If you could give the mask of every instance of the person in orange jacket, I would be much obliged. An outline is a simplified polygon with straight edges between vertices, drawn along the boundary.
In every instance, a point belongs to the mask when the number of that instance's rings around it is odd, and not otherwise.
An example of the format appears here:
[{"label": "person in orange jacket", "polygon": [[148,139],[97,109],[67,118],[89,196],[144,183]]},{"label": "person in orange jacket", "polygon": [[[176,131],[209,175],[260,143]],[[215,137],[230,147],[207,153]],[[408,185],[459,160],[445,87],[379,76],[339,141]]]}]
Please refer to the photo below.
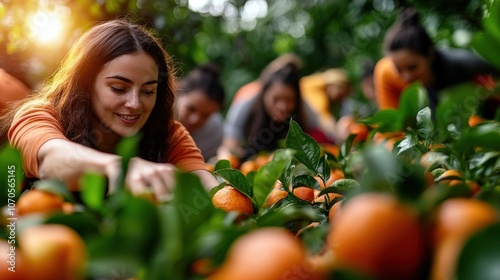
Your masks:
[{"label": "person in orange jacket", "polygon": [[420,82],[427,90],[430,102],[430,107],[433,111],[439,100],[439,92],[446,88],[463,82],[472,81],[480,75],[489,75],[498,76],[500,73],[498,69],[468,50],[450,49],[437,49],[425,29],[420,23],[418,12],[412,8],[406,8],[386,34],[384,41],[384,47],[385,57],[378,61],[374,70],[374,81],[379,109],[397,108],[401,94],[407,86],[415,82]]}]

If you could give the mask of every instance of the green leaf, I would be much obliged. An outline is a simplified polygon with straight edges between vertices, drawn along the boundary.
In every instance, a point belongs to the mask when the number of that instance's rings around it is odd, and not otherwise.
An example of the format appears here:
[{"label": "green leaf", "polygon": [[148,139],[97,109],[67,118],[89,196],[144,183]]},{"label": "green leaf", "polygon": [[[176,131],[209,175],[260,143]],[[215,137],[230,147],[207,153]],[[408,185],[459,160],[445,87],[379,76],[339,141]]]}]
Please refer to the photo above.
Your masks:
[{"label": "green leaf", "polygon": [[322,249],[324,249],[326,244],[327,236],[329,232],[330,228],[329,223],[324,223],[314,227],[312,227],[305,230],[300,234],[301,239],[303,243],[311,254],[320,254]]},{"label": "green leaf", "polygon": [[318,175],[326,182],[330,177],[330,171],[331,169],[329,163],[328,157],[327,155],[323,155],[320,159],[316,173]]},{"label": "green leaf", "polygon": [[429,103],[426,91],[419,82],[410,85],[404,90],[400,98],[398,111],[400,112],[399,118],[404,128],[409,127],[416,127],[416,121],[415,117],[421,109],[425,108]]},{"label": "green leaf", "polygon": [[427,141],[431,140],[433,136],[433,134],[434,126],[432,121],[431,111],[429,107],[425,107],[417,113],[416,119],[417,121],[417,126],[418,136],[423,139]]},{"label": "green leaf", "polygon": [[161,235],[158,209],[149,201],[144,199],[128,196],[122,208],[116,213],[116,229],[106,234],[93,239],[88,242],[89,258],[90,258],[89,267],[90,274],[94,276],[110,276],[114,273],[122,271],[128,275],[136,275],[140,268],[150,261],[158,245]]},{"label": "green leaf", "polygon": [[498,263],[500,263],[500,239],[497,237],[500,236],[500,223],[496,223],[485,228],[474,234],[465,244],[459,256],[456,268],[456,273],[457,279],[480,279],[484,280],[495,279],[499,279],[500,275],[498,268]]},{"label": "green leaf", "polygon": [[103,201],[105,197],[106,185],[106,178],[102,174],[92,173],[85,173],[81,178],[80,184],[81,188],[81,197],[85,205],[93,209],[98,209],[102,207]]},{"label": "green leaf", "polygon": [[496,122],[485,122],[475,126],[464,132],[459,140],[455,143],[454,147],[458,150],[464,150],[469,149],[475,147],[480,147],[489,149],[495,151],[500,151],[500,123]]},{"label": "green leaf", "polygon": [[500,159],[500,152],[488,152],[484,153],[479,153],[472,155],[472,156],[469,161],[469,169],[473,170],[492,163],[497,161],[497,159]]},{"label": "green leaf", "polygon": [[0,185],[2,186],[0,189],[0,207],[7,204],[12,203],[21,195],[21,190],[24,174],[22,166],[21,155],[18,150],[6,145],[0,149]]},{"label": "green leaf", "polygon": [[484,33],[479,33],[475,35],[471,43],[471,47],[485,59],[500,69],[500,58],[497,54],[500,47],[500,42],[499,38],[490,33],[482,32]]},{"label": "green leaf", "polygon": [[264,204],[267,198],[277,180],[281,177],[282,173],[288,168],[292,161],[294,154],[292,150],[286,149],[280,149],[275,152],[273,157],[271,161],[267,163],[258,170],[255,176],[254,180],[253,193],[255,201],[260,210]]},{"label": "green leaf", "polygon": [[70,214],[59,213],[51,216],[44,222],[47,224],[62,224],[67,226],[75,230],[81,237],[85,239],[90,239],[99,236],[100,232],[99,227],[96,218],[84,212],[75,212]]},{"label": "green leaf", "polygon": [[34,183],[33,188],[49,192],[63,196],[66,201],[73,202],[75,201],[73,194],[68,190],[65,184],[61,181],[57,179],[49,179],[45,180],[39,180]]},{"label": "green leaf", "polygon": [[442,143],[448,138],[450,129],[454,127],[455,130],[461,131],[468,126],[468,119],[475,111],[480,100],[489,95],[487,90],[471,82],[467,82],[448,88],[440,93],[440,101],[436,109],[436,141]]},{"label": "green leaf", "polygon": [[219,170],[222,169],[231,169],[232,167],[229,160],[223,159],[224,160],[219,160],[216,164],[214,168],[214,172]]},{"label": "green leaf", "polygon": [[177,172],[176,175],[176,186],[174,190],[174,204],[180,216],[180,223],[183,230],[183,234],[188,235],[201,225],[207,221],[214,211],[214,207],[211,201],[211,198],[206,190],[205,190],[197,176],[191,173]]},{"label": "green leaf", "polygon": [[249,182],[247,178],[241,171],[234,169],[221,169],[214,171],[214,175],[215,174],[223,178],[230,184],[237,189],[250,198],[254,197],[253,196],[251,187]]},{"label": "green leaf", "polygon": [[376,126],[376,130],[383,132],[401,131],[403,129],[403,125],[400,121],[401,119],[399,110],[389,109],[385,109],[377,112],[373,115],[367,118],[359,120],[358,122]]},{"label": "green leaf", "polygon": [[405,135],[405,138],[396,146],[399,148],[400,148],[397,155],[398,155],[416,146],[419,142],[418,143],[418,138],[416,134],[409,132],[408,131]]},{"label": "green leaf", "polygon": [[282,184],[286,186],[292,185],[293,176],[296,165],[294,164],[290,164],[285,170],[282,174],[279,179]]},{"label": "green leaf", "polygon": [[279,206],[257,218],[257,226],[262,227],[278,226],[281,227],[292,227],[297,230],[313,222],[319,222],[326,217],[319,213],[319,209],[304,201],[289,194],[282,202]]},{"label": "green leaf", "polygon": [[483,20],[483,26],[486,32],[489,34],[498,41],[500,42],[500,5],[498,1],[493,1],[492,3],[492,7],[487,11],[489,11],[489,15]]},{"label": "green leaf", "polygon": [[341,194],[345,196],[350,194],[352,188],[360,188],[360,186],[359,182],[353,179],[340,179],[335,181],[332,185],[333,186],[328,186],[320,192],[318,196],[321,196],[330,193],[336,193]]},{"label": "green leaf", "polygon": [[136,135],[128,137],[124,137],[118,144],[116,150],[118,155],[121,156],[122,160],[121,173],[118,180],[117,184],[118,190],[123,189],[124,186],[125,174],[127,174],[127,171],[130,160],[134,157],[138,155],[140,141],[142,137],[141,133],[136,134]]},{"label": "green leaf", "polygon": [[292,119],[290,121],[290,127],[287,135],[285,141],[286,148],[291,149],[295,151],[294,157],[300,162],[306,166],[310,171],[315,172],[319,163],[320,153],[320,147],[316,141],[311,137],[302,131],[299,125]]},{"label": "green leaf", "polygon": [[295,177],[294,176],[292,186],[294,190],[297,187],[307,187],[318,190],[321,190],[321,188],[318,182],[313,176],[309,175],[299,175]]}]

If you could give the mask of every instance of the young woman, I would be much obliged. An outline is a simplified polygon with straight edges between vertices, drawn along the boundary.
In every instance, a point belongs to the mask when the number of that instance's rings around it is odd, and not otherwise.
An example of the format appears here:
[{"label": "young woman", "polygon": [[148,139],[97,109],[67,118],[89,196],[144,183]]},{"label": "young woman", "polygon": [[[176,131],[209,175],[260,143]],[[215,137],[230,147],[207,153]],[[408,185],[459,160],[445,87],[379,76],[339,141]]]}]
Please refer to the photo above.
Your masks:
[{"label": "young woman", "polygon": [[436,49],[431,39],[424,28],[419,22],[419,15],[414,9],[410,8],[403,11],[400,17],[387,33],[384,42],[384,50],[387,55],[377,63],[374,72],[374,81],[376,89],[377,101],[380,109],[397,108],[400,96],[405,87],[414,82],[421,82],[428,92],[431,109],[435,107],[438,101],[438,92],[447,87],[472,80],[482,74],[489,74],[498,75],[499,71],[482,59],[467,50],[454,50],[450,49],[442,50]]},{"label": "young woman", "polygon": [[299,83],[300,77],[296,64],[288,63],[273,73],[265,77],[258,95],[233,103],[226,116],[225,137],[219,152],[219,158],[227,158],[231,153],[244,160],[261,151],[272,151],[279,147],[279,140],[284,139],[288,132],[290,119],[296,120],[305,132],[317,130],[319,126],[318,117],[311,111],[307,111],[301,97]]},{"label": "young woman", "polygon": [[219,77],[219,72],[216,66],[212,64],[198,66],[179,81],[176,92],[177,93],[175,105],[175,117],[189,132],[206,161],[215,156],[223,138],[223,119],[220,111],[224,104],[225,93]]},{"label": "young woman", "polygon": [[207,189],[219,184],[207,170],[202,157],[185,128],[173,119],[174,85],[173,69],[169,57],[156,37],[143,28],[123,20],[113,20],[91,28],[75,43],[50,81],[38,92],[23,101],[17,112],[11,112],[3,121],[9,126],[8,137],[11,144],[21,150],[26,177],[64,179],[71,190],[78,190],[77,178],[85,171],[101,172],[108,177],[112,191],[120,170],[120,157],[114,154],[117,143],[124,137],[138,134],[142,136],[138,150],[139,155],[131,160],[125,182],[133,193],[139,193],[151,188],[158,197],[169,193],[174,184],[174,172],[177,168],[197,174]]}]

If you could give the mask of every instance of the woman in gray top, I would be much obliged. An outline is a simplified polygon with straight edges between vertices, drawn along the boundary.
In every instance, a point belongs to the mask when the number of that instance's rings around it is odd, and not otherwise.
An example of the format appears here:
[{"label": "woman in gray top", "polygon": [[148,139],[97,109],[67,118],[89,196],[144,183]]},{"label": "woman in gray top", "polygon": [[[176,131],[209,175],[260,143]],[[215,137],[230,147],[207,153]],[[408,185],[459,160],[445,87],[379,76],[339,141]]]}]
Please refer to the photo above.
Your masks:
[{"label": "woman in gray top", "polygon": [[224,142],[219,151],[219,158],[228,158],[229,154],[235,155],[243,161],[262,151],[272,151],[279,148],[279,141],[285,138],[288,133],[290,118],[297,122],[305,132],[314,132],[317,136],[319,125],[318,116],[302,101],[299,84],[300,76],[296,64],[289,63],[268,76],[262,82],[262,87],[258,95],[239,101],[231,106],[226,117]]},{"label": "woman in gray top", "polygon": [[175,114],[176,119],[187,129],[206,161],[215,156],[220,145],[223,139],[223,119],[220,113],[224,103],[225,93],[223,86],[220,81],[218,68],[212,64],[205,64],[197,67],[180,80],[176,91]]}]

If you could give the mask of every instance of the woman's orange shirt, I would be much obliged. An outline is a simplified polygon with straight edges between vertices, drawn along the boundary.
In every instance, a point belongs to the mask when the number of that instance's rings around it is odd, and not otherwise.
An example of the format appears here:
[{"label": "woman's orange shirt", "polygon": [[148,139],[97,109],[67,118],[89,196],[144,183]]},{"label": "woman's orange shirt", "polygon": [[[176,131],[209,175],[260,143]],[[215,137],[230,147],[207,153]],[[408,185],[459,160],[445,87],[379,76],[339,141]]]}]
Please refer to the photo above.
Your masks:
[{"label": "woman's orange shirt", "polygon": [[397,70],[389,57],[384,57],[378,61],[375,67],[374,72],[374,82],[376,91],[376,95],[379,109],[397,109],[399,101],[400,96],[403,91],[409,84],[402,80],[397,71]]},{"label": "woman's orange shirt", "polygon": [[[41,146],[50,139],[61,139],[68,140],[63,133],[63,127],[55,116],[55,112],[50,108],[39,108],[28,108],[17,113],[11,125],[8,135],[10,144],[21,151],[23,162],[23,168],[27,177],[39,178],[38,167],[38,152]],[[179,168],[186,171],[201,170],[207,170],[207,169],[200,151],[195,144],[189,133],[179,122],[175,121],[171,137],[170,152],[167,157],[167,162],[173,164]]]}]

